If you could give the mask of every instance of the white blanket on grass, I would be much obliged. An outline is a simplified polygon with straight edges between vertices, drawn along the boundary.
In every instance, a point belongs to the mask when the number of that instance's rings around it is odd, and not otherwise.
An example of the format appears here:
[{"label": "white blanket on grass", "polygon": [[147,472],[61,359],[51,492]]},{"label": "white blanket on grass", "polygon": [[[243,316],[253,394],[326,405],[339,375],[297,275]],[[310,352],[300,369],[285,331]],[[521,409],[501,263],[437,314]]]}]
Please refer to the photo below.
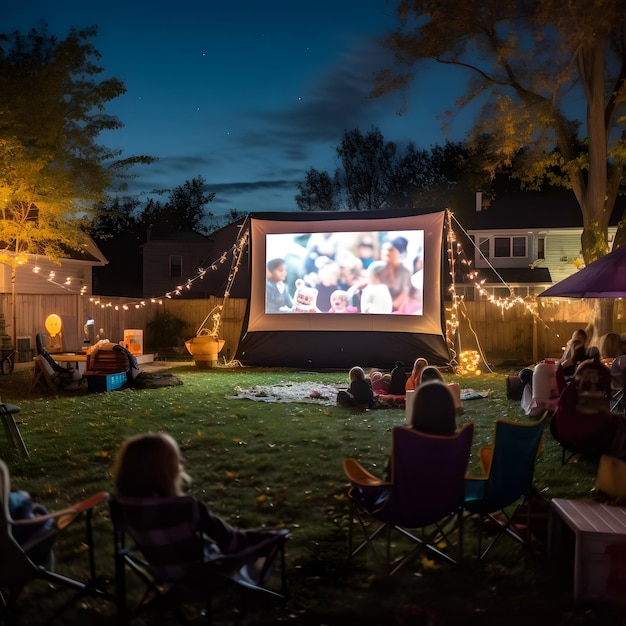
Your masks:
[{"label": "white blanket on grass", "polygon": [[234,388],[236,395],[227,396],[227,399],[246,399],[265,402],[276,402],[291,403],[296,402],[331,406],[336,404],[337,387],[309,382],[294,382],[275,385],[259,385],[247,388],[243,388],[238,386]]}]

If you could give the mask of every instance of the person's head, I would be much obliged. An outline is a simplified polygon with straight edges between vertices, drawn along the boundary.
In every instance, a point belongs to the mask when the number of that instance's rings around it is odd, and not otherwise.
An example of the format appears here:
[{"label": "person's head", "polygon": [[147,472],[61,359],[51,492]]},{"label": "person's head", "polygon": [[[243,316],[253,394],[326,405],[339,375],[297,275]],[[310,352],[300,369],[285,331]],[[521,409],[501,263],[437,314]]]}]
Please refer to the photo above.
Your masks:
[{"label": "person's head", "polygon": [[123,442],[117,455],[112,472],[118,495],[126,497],[170,497],[183,495],[183,487],[190,479],[181,466],[184,462],[181,457],[180,450],[176,440],[168,434],[160,432],[148,432],[131,437]]},{"label": "person's head", "polygon": [[399,236],[384,242],[381,248],[381,259],[393,265],[399,265],[403,256],[405,255],[407,248],[408,242],[403,236]]},{"label": "person's head", "polygon": [[585,345],[587,341],[587,332],[583,329],[578,329],[573,332],[571,340],[572,342],[580,344]]},{"label": "person's head", "polygon": [[456,428],[456,409],[453,395],[446,384],[438,380],[430,380],[417,388],[411,416],[411,427],[430,434],[445,435],[453,435]]},{"label": "person's head", "polygon": [[359,380],[363,380],[365,379],[365,375],[364,371],[361,367],[357,366],[354,367],[349,370],[349,378],[351,382],[353,382]]},{"label": "person's head", "polygon": [[600,339],[600,355],[602,359],[612,359],[616,358],[622,354],[622,343],[620,335],[614,332],[609,332]]},{"label": "person's head", "polygon": [[363,263],[361,259],[351,255],[342,256],[339,266],[339,281],[348,286],[351,286],[361,279],[363,275]]},{"label": "person's head", "polygon": [[420,384],[425,383],[431,381],[435,381],[444,382],[444,379],[441,373],[437,368],[433,366],[427,365],[422,370],[420,376]]},{"label": "person's head", "polygon": [[358,246],[358,254],[359,258],[364,259],[370,259],[374,257],[374,244],[372,239],[368,238],[364,238],[359,241]]},{"label": "person's head", "polygon": [[368,276],[368,282],[374,284],[380,284],[382,281],[382,274],[386,266],[384,262],[380,261],[375,261],[369,266],[367,274]]},{"label": "person's head", "polygon": [[413,367],[413,373],[419,376],[424,368],[428,366],[428,361],[424,358],[420,357],[415,360]]},{"label": "person's head", "polygon": [[280,282],[285,280],[287,274],[285,261],[281,258],[277,258],[270,260],[267,264],[267,275],[268,279],[274,282]]},{"label": "person's head", "polygon": [[333,311],[338,312],[342,312],[346,310],[348,306],[348,293],[344,290],[336,290],[331,293],[330,299],[330,303]]},{"label": "person's head", "polygon": [[330,286],[337,285],[339,278],[339,267],[335,262],[330,262],[323,265],[319,268],[317,273],[320,284],[324,286]]}]

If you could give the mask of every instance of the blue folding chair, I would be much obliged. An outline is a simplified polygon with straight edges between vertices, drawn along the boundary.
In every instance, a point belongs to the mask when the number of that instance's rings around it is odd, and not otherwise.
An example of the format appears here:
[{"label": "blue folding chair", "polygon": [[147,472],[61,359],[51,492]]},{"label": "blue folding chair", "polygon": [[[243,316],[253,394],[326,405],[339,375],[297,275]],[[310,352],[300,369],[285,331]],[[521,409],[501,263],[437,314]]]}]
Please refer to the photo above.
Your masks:
[{"label": "blue folding chair", "polygon": [[[465,482],[466,490],[464,507],[466,511],[479,516],[478,545],[478,554],[480,559],[484,558],[503,535],[508,534],[523,545],[528,544],[512,523],[512,518],[515,512],[533,494],[533,482],[535,462],[539,452],[547,416],[545,414],[540,420],[526,423],[503,420],[496,420],[493,445],[479,449],[479,454],[483,477],[467,477]],[[486,519],[498,530],[483,552],[482,547],[482,536]],[[506,510],[516,504],[513,514]]]},{"label": "blue folding chair", "polygon": [[[390,463],[391,477],[389,481],[381,480],[367,471],[353,458],[344,459],[344,471],[350,481],[349,494],[351,505],[349,540],[349,556],[352,557],[368,546],[378,562],[383,563],[388,575],[392,575],[423,550],[440,557],[451,563],[456,563],[462,552],[462,509],[464,497],[464,479],[469,459],[473,433],[473,424],[468,424],[453,436],[428,435],[406,427],[395,427],[392,431],[392,449]],[[418,545],[407,553],[392,560],[392,530]],[[353,523],[355,519],[364,533],[364,542],[353,548]],[[374,539],[386,529],[385,558],[377,550]],[[456,547],[451,531],[458,531],[458,539]]]}]

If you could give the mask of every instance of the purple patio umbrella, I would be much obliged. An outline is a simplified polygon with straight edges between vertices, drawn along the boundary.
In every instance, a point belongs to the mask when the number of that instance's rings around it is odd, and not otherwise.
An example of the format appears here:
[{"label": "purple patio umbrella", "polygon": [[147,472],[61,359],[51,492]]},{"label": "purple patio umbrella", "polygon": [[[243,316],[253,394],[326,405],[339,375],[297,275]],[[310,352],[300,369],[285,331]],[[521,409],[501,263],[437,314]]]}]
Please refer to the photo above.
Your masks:
[{"label": "purple patio umbrella", "polygon": [[602,257],[539,294],[540,297],[606,298],[615,298],[626,297],[626,246],[623,246]]}]

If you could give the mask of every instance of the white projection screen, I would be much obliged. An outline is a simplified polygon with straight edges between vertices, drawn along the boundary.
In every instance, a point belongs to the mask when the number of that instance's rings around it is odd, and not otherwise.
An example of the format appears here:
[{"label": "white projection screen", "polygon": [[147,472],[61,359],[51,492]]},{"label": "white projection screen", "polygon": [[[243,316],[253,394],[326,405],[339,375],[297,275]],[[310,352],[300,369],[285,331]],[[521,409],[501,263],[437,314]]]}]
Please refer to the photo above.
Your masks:
[{"label": "white projection screen", "polygon": [[425,210],[341,213],[255,214],[250,215],[250,294],[248,311],[237,356],[242,363],[330,368],[356,365],[386,367],[399,359],[409,365],[420,355],[433,364],[446,364],[449,358],[443,330],[443,298],[442,283],[444,210]]}]

